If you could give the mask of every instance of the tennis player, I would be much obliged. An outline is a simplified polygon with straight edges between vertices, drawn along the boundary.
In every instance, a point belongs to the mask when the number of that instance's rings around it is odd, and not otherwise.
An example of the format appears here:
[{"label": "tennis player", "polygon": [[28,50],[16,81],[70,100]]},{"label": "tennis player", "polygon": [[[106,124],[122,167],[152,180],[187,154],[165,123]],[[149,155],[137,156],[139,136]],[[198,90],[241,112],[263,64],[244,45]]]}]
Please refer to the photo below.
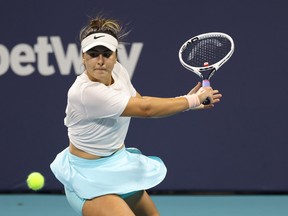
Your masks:
[{"label": "tennis player", "polygon": [[[82,74],[78,76],[68,92],[68,100],[66,110],[65,125],[67,126],[70,143],[68,147],[58,154],[52,163],[51,168],[57,179],[63,184],[68,201],[72,207],[79,215],[90,216],[156,216],[160,214],[146,191],[157,185],[166,177],[166,167],[160,158],[144,156],[137,148],[126,148],[124,143],[131,117],[139,117],[154,118],[170,116],[187,110],[211,108],[216,103],[220,101],[221,95],[218,90],[214,90],[210,87],[202,87],[199,82],[187,95],[171,98],[161,98],[141,96],[131,84],[127,71],[117,60],[117,50],[119,43],[127,34],[119,22],[115,20],[99,16],[89,21],[88,25],[81,30],[80,35],[83,63],[85,70]],[[211,99],[212,103],[204,106],[202,103],[207,97]]]}]

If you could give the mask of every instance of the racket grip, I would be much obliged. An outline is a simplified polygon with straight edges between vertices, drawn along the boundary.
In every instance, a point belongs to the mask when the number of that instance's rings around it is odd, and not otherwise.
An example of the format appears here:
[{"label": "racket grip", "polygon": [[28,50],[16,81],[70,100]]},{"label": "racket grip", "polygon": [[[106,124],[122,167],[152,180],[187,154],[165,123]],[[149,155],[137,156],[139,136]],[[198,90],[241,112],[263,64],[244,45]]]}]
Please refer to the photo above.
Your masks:
[{"label": "racket grip", "polygon": [[[210,85],[210,81],[207,79],[206,79],[202,81],[202,85],[203,87],[207,87],[208,86],[209,88]],[[211,102],[209,98],[205,98],[207,99],[201,104],[205,105],[209,105]]]},{"label": "racket grip", "polygon": [[202,86],[205,87],[210,86],[210,81],[206,79],[202,81]]}]

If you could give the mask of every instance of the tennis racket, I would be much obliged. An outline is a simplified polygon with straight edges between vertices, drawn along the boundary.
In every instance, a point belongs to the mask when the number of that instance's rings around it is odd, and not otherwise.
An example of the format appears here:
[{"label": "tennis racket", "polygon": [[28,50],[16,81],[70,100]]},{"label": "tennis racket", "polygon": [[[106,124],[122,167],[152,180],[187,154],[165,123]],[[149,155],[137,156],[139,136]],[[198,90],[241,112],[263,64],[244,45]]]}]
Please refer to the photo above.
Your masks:
[{"label": "tennis racket", "polygon": [[[205,33],[191,38],[184,43],[181,47],[179,51],[179,59],[181,64],[187,69],[193,72],[197,75],[202,79],[202,86],[210,86],[210,79],[214,74],[232,55],[234,51],[234,43],[232,38],[228,35],[224,33],[216,32],[212,32],[210,33]],[[207,105],[211,103],[210,99],[208,97],[202,104]]]}]

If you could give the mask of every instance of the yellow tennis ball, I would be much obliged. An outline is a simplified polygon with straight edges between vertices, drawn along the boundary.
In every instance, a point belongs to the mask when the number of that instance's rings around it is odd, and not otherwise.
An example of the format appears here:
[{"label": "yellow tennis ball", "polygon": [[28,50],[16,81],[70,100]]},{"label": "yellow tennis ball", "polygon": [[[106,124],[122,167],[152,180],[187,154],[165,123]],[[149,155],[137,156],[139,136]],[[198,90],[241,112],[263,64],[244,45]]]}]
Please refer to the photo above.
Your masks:
[{"label": "yellow tennis ball", "polygon": [[33,172],[29,174],[26,181],[29,188],[35,191],[42,189],[45,183],[45,179],[43,175],[41,173],[37,172]]}]

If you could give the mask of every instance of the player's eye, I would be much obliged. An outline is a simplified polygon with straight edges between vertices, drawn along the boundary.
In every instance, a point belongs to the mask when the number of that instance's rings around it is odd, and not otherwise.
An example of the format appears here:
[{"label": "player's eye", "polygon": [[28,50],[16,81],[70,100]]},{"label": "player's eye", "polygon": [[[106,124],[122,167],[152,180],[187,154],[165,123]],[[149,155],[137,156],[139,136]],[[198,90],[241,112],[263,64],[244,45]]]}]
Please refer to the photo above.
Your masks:
[{"label": "player's eye", "polygon": [[93,58],[95,58],[99,56],[101,54],[97,52],[87,52],[87,54]]},{"label": "player's eye", "polygon": [[95,51],[88,51],[87,54],[91,56],[93,58],[95,58],[99,56],[100,55],[101,55],[105,58],[109,58],[112,54],[113,52],[109,50],[108,52],[108,50],[106,51],[101,52]]},{"label": "player's eye", "polygon": [[106,51],[102,53],[103,57],[108,58],[112,55],[113,52],[111,51]]}]

